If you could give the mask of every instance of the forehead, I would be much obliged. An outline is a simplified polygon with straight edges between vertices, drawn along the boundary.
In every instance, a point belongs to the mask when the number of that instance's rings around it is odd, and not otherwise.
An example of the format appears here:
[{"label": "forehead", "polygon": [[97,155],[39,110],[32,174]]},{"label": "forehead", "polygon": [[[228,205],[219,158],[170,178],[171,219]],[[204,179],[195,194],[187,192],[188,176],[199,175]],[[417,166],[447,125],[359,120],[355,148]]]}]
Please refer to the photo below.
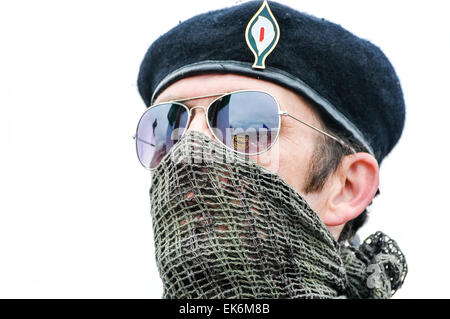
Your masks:
[{"label": "forehead", "polygon": [[[207,74],[188,77],[177,81],[172,84],[163,91],[154,102],[154,104],[167,101],[184,99],[191,97],[202,96],[225,93],[241,90],[259,90],[267,92],[271,94],[276,98],[280,105],[281,109],[287,111],[291,114],[301,116],[305,119],[310,119],[316,123],[317,115],[314,109],[308,101],[294,92],[288,89],[274,83],[245,76],[233,74]],[[215,98],[209,98],[202,101],[197,100],[192,103],[199,104],[206,104]]]},{"label": "forehead", "polygon": [[179,80],[172,84],[161,93],[155,102],[174,100],[196,96],[200,96],[218,93],[223,93],[245,89],[276,90],[277,85],[272,83],[244,76],[231,74],[206,74],[204,75],[192,76]]}]

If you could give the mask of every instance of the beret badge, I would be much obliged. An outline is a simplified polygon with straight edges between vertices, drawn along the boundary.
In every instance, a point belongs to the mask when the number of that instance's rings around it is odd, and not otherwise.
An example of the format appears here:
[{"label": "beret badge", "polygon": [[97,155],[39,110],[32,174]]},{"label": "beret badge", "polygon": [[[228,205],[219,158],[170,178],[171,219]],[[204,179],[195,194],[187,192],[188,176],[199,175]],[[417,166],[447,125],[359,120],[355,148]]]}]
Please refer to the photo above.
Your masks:
[{"label": "beret badge", "polygon": [[259,69],[266,69],[265,60],[277,45],[280,37],[280,29],[276,20],[268,4],[267,0],[264,0],[262,5],[250,21],[247,26],[245,34],[247,44],[255,57],[255,61],[252,67]]}]

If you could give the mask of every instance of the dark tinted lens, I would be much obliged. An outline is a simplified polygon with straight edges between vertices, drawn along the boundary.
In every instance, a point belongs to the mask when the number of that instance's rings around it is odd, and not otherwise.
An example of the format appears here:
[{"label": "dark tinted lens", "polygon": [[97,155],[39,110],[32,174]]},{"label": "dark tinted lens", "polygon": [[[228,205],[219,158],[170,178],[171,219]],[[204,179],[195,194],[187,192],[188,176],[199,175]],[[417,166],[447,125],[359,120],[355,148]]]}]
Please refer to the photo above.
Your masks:
[{"label": "dark tinted lens", "polygon": [[183,105],[175,103],[168,103],[155,106],[146,111],[142,117],[138,125],[136,137],[136,143],[138,156],[141,163],[147,168],[154,168],[160,163],[162,158],[167,154],[172,147],[181,137],[185,129],[188,118],[188,111]]},{"label": "dark tinted lens", "polygon": [[275,99],[267,93],[254,91],[246,91],[231,94],[223,97],[212,104],[208,111],[208,121],[216,136],[220,140],[229,147],[239,152],[250,154],[255,154],[267,150],[276,140],[280,124],[279,108]]}]

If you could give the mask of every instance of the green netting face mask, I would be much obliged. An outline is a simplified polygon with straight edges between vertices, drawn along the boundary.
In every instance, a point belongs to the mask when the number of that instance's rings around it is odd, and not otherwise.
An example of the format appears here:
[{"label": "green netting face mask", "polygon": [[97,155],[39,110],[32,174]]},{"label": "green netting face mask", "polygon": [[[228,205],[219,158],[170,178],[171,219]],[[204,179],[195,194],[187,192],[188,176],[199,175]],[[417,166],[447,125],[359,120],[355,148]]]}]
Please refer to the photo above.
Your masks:
[{"label": "green netting face mask", "polygon": [[406,274],[406,264],[403,256],[395,243],[382,233],[377,233],[364,242],[359,249],[350,246],[337,243],[315,213],[293,188],[276,175],[250,160],[229,150],[202,134],[194,131],[187,133],[171,151],[153,173],[150,192],[157,265],[164,285],[164,298],[334,298],[338,297],[363,298],[388,298],[402,283]]}]

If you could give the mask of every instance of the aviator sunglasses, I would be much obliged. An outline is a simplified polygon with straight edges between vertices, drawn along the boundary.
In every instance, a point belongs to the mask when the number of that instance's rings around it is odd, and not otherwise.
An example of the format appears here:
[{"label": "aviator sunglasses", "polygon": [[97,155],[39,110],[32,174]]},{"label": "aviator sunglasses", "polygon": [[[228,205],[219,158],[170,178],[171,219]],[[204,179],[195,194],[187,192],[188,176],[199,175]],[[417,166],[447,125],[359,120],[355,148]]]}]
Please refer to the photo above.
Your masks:
[{"label": "aviator sunglasses", "polygon": [[[279,136],[281,124],[281,116],[288,116],[318,132],[327,136],[355,153],[354,149],[338,138],[291,115],[287,111],[282,111],[278,102],[271,94],[262,91],[248,90],[242,90],[233,92],[194,97],[159,103],[149,107],[140,118],[134,138],[136,142],[136,149],[139,160],[144,167],[151,170],[155,169],[172,148],[183,136],[191,120],[191,112],[198,108],[204,109],[209,130],[216,140],[235,152],[248,156],[258,155],[267,151],[277,142]],[[190,108],[181,103],[192,100],[217,97],[207,107],[195,106]]]}]

